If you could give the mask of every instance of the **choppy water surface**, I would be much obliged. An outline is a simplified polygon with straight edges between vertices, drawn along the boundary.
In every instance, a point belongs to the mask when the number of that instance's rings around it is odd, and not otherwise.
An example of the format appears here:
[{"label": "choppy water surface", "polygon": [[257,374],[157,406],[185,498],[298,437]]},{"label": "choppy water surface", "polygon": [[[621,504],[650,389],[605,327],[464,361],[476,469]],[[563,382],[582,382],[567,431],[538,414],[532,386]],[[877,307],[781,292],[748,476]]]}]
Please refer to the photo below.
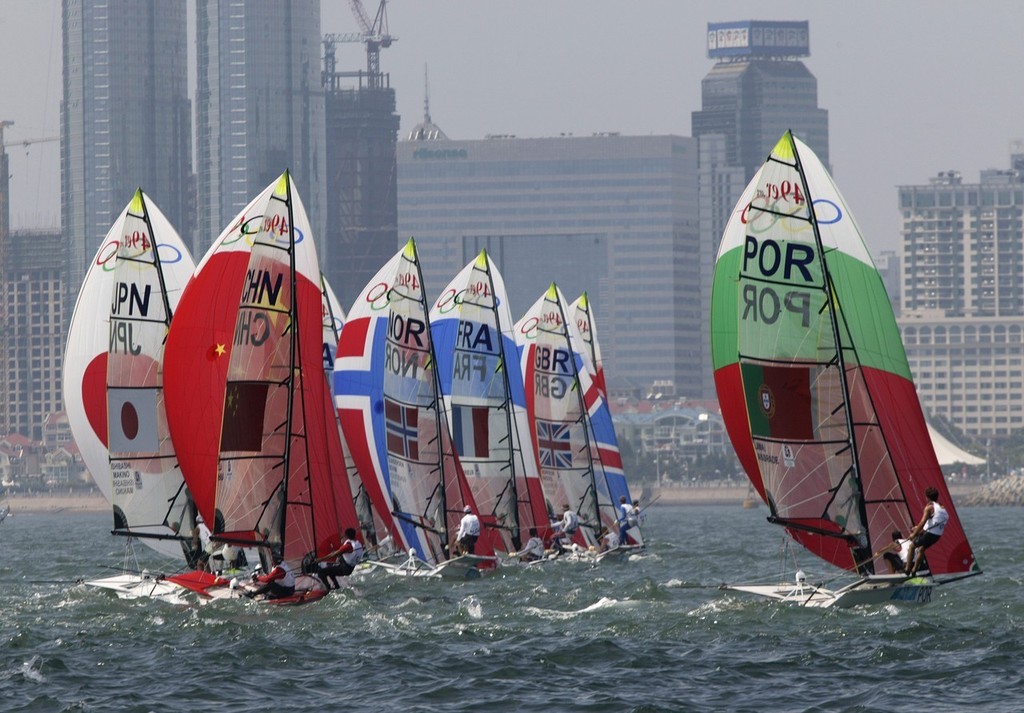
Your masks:
[{"label": "choppy water surface", "polygon": [[[469,582],[421,581],[380,576],[363,581],[354,590],[299,608],[275,608],[237,601],[204,606],[175,606],[152,600],[125,601],[75,584],[76,579],[105,576],[122,561],[122,541],[109,536],[108,516],[88,514],[12,515],[0,528],[0,709],[7,711],[208,710],[222,703],[249,708],[375,711],[961,711],[1024,711],[1024,605],[1019,508],[963,508],[960,513],[985,575],[938,589],[932,604],[917,608],[879,607],[832,611],[802,610],[716,589],[718,582],[760,579],[780,572],[781,533],[764,521],[765,510],[710,507],[653,507],[648,514],[649,553],[632,561],[596,566],[560,562]],[[802,554],[799,565],[814,576],[815,560]]]}]

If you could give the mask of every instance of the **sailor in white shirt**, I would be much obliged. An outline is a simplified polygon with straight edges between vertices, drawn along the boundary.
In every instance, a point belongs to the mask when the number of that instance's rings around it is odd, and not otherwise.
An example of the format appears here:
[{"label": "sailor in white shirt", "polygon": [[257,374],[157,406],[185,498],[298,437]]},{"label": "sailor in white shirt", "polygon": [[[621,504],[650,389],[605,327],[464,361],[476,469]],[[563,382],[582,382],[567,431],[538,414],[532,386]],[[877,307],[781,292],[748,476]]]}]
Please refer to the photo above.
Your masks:
[{"label": "sailor in white shirt", "polygon": [[464,515],[461,521],[456,539],[456,543],[460,554],[474,554],[475,550],[475,545],[479,537],[481,527],[479,518],[472,512],[472,508],[468,505],[464,507]]},{"label": "sailor in white shirt", "polygon": [[523,548],[517,552],[509,554],[510,558],[518,558],[524,562],[536,561],[542,559],[545,555],[545,550],[543,542],[538,535],[536,528],[530,528],[529,532],[531,536]]}]

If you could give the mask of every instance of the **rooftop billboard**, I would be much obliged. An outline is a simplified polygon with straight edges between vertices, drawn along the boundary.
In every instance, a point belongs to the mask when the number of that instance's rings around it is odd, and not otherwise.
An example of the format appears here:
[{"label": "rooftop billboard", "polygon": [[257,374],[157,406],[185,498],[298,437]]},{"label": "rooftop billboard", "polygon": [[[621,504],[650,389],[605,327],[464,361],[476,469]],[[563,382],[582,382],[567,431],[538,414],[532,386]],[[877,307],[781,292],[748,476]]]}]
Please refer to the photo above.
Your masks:
[{"label": "rooftop billboard", "polygon": [[800,57],[809,56],[809,30],[807,21],[796,22],[776,21],[733,21],[735,22],[709,23],[707,37],[709,58],[716,59],[770,57]]}]

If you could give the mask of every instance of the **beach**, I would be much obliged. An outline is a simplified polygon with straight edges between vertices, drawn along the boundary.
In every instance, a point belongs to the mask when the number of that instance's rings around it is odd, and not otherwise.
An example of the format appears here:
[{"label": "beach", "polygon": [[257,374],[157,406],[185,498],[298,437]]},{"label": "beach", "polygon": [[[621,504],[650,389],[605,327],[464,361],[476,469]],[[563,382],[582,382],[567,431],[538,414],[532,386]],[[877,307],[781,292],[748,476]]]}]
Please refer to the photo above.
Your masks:
[{"label": "beach", "polygon": [[94,493],[65,493],[61,494],[51,493],[27,495],[10,495],[5,499],[10,506],[12,514],[27,513],[53,513],[67,510],[78,512],[107,512],[110,508],[110,504],[98,491]]},{"label": "beach", "polygon": [[[654,506],[683,505],[741,505],[747,497],[749,487],[725,483],[717,485],[660,487],[650,490],[650,504]],[[78,493],[27,495],[12,495],[7,498],[12,513],[52,513],[66,510],[80,512],[106,512],[111,506],[100,493]],[[975,483],[964,484],[954,483],[949,486],[951,494],[956,501],[976,492],[981,486]]]}]

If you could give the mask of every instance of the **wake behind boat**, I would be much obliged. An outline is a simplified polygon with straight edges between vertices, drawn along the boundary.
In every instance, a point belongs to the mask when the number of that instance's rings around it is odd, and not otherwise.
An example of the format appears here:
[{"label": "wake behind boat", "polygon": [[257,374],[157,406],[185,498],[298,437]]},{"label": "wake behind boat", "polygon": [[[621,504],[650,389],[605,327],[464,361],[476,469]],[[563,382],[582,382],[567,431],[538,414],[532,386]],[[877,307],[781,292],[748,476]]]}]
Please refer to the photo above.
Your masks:
[{"label": "wake behind boat", "polygon": [[[724,233],[715,268],[711,314],[712,350],[717,391],[728,434],[754,489],[769,508],[769,522],[783,527],[790,538],[817,557],[846,572],[853,580],[848,586],[811,585],[803,574],[790,582],[770,585],[726,585],[732,589],[808,606],[848,606],[886,601],[928,602],[934,586],[980,572],[949,495],[930,440],[888,297],[850,212],[827,171],[811,150],[787,131],[743,193]],[[880,556],[897,532],[909,535],[925,505],[925,492],[932,487],[949,516],[943,534],[927,551],[928,576],[887,575]]]}]

